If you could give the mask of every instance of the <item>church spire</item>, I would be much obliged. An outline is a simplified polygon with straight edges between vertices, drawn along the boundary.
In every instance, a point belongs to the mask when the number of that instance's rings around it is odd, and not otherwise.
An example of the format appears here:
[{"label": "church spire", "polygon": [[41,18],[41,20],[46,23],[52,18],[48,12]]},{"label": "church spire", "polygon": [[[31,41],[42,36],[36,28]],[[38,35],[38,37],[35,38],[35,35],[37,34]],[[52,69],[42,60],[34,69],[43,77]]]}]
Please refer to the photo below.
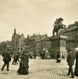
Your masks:
[{"label": "church spire", "polygon": [[14,27],[14,34],[16,34],[16,29]]}]

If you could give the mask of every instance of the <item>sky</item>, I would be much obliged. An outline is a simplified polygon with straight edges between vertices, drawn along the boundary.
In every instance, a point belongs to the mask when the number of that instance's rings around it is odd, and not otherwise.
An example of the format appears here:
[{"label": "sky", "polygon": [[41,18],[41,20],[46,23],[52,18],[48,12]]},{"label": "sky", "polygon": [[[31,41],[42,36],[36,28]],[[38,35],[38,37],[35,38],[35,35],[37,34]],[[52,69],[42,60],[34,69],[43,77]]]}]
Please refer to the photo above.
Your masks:
[{"label": "sky", "polygon": [[54,22],[56,19],[57,18],[61,17],[65,20],[62,22],[66,25],[68,25],[74,23],[76,21],[78,21],[78,0],[0,0],[0,42],[8,40],[11,40],[13,33],[15,27],[17,31],[17,33],[21,34],[23,33],[25,37],[29,34],[30,35],[32,35],[33,33],[42,34],[46,34],[46,32],[48,36],[52,36],[52,32],[53,28],[52,26]]}]

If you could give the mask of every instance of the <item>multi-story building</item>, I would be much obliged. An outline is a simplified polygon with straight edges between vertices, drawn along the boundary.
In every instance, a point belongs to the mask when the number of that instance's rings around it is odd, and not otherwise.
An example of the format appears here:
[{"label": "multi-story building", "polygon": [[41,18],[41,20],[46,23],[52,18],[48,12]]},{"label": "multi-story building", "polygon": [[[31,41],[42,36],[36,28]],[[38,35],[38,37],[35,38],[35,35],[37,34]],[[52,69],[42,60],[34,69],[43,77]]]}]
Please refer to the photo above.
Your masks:
[{"label": "multi-story building", "polygon": [[12,47],[14,51],[22,52],[24,48],[24,39],[25,39],[23,34],[20,35],[16,33],[16,29],[14,29],[14,32],[12,37],[11,46]]},{"label": "multi-story building", "polygon": [[38,55],[39,51],[43,51],[48,50],[46,51],[50,50],[51,44],[50,40],[49,42],[49,36],[48,38],[47,34],[43,35],[37,34],[33,34],[35,35],[29,36],[27,37],[25,43],[26,43],[26,47],[28,47],[28,50],[32,52],[34,52],[35,51]]},{"label": "multi-story building", "polygon": [[74,47],[74,48],[78,46],[78,22],[74,22],[76,23],[69,25],[66,29],[62,30],[61,30],[59,34],[62,35],[67,36],[67,43],[66,41],[67,45],[66,43],[68,49],[68,47],[73,47]]},{"label": "multi-story building", "polygon": [[49,37],[45,36],[41,39],[41,50],[44,51],[50,51],[51,47],[51,40],[50,42]]},{"label": "multi-story building", "polygon": [[4,50],[5,45],[6,43],[8,47],[11,48],[12,51],[14,52],[18,51],[16,52],[21,52],[25,50],[29,51],[30,52],[37,52],[38,53],[40,51],[49,50],[51,46],[51,42],[49,40],[49,36],[48,38],[47,34],[43,35],[38,34],[34,34],[30,36],[26,36],[28,37],[26,39],[23,34],[19,35],[19,33],[18,35],[15,28],[14,31],[14,32],[12,36],[12,40],[8,42],[4,42],[0,44],[0,49],[3,50]]}]

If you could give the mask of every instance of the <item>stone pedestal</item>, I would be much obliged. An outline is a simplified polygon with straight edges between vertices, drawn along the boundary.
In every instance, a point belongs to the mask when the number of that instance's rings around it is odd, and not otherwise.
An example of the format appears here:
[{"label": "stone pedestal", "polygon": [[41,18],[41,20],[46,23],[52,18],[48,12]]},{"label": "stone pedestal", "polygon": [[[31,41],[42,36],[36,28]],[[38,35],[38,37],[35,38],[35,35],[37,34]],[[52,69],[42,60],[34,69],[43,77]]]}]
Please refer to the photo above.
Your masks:
[{"label": "stone pedestal", "polygon": [[59,53],[61,55],[66,56],[67,55],[66,44],[67,37],[65,36],[54,36],[56,37],[52,37],[50,38],[51,44],[51,48],[52,54],[57,55]]}]

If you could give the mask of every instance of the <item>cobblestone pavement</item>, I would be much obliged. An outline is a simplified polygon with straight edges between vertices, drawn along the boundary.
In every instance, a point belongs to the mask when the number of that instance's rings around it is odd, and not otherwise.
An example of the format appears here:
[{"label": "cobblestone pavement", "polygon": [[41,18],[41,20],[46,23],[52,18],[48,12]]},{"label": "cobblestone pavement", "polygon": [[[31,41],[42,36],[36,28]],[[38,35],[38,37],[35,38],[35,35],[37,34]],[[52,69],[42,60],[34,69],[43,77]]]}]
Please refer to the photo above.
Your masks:
[{"label": "cobblestone pavement", "polygon": [[[63,59],[61,63],[56,63],[56,60],[52,59],[43,59],[45,60],[40,59],[36,58],[38,59],[30,59],[29,62],[29,66],[30,66],[29,70],[29,74],[27,75],[19,75],[17,74],[17,70],[19,66],[20,65],[10,65],[10,71],[5,71],[7,70],[1,71],[0,72],[0,79],[72,79],[67,76],[68,66],[65,59]],[[2,63],[2,58],[0,58],[0,62],[1,60],[0,65],[0,69],[2,67],[3,61]],[[78,79],[76,76],[74,79]],[[74,67],[73,68],[74,70]]]}]

